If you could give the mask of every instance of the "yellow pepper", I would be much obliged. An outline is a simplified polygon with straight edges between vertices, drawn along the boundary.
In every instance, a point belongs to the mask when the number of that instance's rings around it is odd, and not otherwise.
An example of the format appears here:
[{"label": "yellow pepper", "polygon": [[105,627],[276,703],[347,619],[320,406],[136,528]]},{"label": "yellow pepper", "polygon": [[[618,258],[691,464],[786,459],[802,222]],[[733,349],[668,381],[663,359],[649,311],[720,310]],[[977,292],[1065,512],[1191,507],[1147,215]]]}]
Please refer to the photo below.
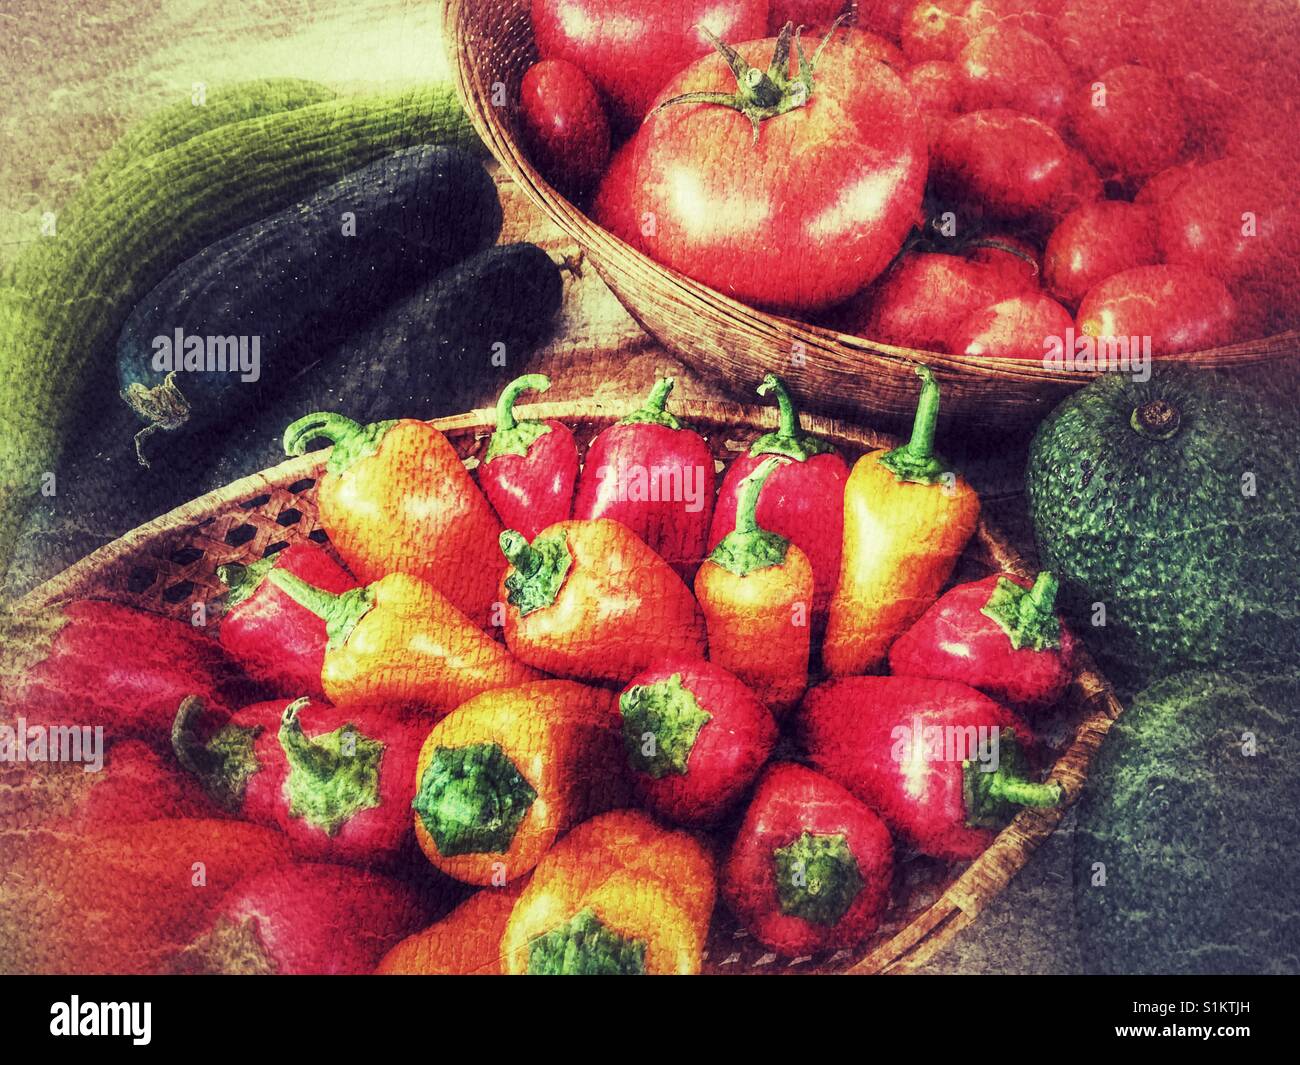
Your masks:
[{"label": "yellow pepper", "polygon": [[713,859],[690,834],[662,828],[640,811],[617,810],[586,821],[568,834],[543,858],[512,912],[502,943],[506,974],[698,974],[716,893]]},{"label": "yellow pepper", "polygon": [[613,692],[555,679],[488,692],[461,705],[433,728],[420,751],[414,804],[416,839],[432,864],[446,874],[467,883],[500,885],[528,874],[561,833],[585,818],[624,803],[628,797],[621,723]]},{"label": "yellow pepper", "polygon": [[823,664],[832,675],[851,675],[869,672],[883,660],[891,643],[936,599],[978,523],[980,504],[976,492],[964,478],[950,471],[932,450],[939,406],[939,385],[927,366],[916,367],[923,384],[910,442],[892,451],[876,450],[859,459],[851,472],[845,494],[844,546],[838,583],[832,599],[823,649]]}]

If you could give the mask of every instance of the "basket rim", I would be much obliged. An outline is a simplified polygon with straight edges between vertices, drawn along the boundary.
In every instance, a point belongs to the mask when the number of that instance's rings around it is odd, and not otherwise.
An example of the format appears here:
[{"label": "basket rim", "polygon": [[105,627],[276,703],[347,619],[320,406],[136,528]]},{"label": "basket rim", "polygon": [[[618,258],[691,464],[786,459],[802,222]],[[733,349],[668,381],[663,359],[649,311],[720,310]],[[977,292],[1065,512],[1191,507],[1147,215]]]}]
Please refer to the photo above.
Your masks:
[{"label": "basket rim", "polygon": [[[957,355],[890,345],[753,307],[659,263],[596,223],[588,214],[553,187],[531,163],[499,113],[504,110],[487,103],[489,92],[481,78],[482,64],[474,61],[472,36],[463,32],[477,0],[445,0],[443,7],[444,44],[464,108],[481,140],[514,182],[551,221],[592,255],[598,270],[605,261],[622,261],[620,266],[681,290],[710,312],[743,322],[752,332],[781,330],[783,339],[793,338],[811,347],[869,356],[896,373],[910,372],[913,364],[922,360],[942,378],[978,379],[1035,386],[1080,387],[1105,371],[1052,370],[1033,359]],[[1202,368],[1227,369],[1268,363],[1300,353],[1300,328],[1208,349],[1157,356],[1161,364],[1190,364]]]},{"label": "basket rim", "polygon": [[[923,964],[975,920],[983,908],[1007,886],[1042,842],[1054,831],[1083,789],[1091,759],[1110,725],[1124,710],[1108,681],[1083,648],[1077,656],[1073,695],[1083,707],[1073,738],[1059,753],[1047,778],[1062,785],[1063,801],[1055,808],[1021,810],[987,849],[944,888],[939,897],[903,927],[856,962],[844,974],[906,973]],[[304,479],[318,478],[331,449],[326,448],[291,459],[200,496],[124,534],[38,586],[19,600],[20,607],[39,609],[89,592],[95,577],[135,553],[157,536],[203,521],[237,502]],[[754,406],[725,401],[681,399],[674,402],[674,411],[709,434],[721,428],[765,430],[776,426],[779,411],[773,406]],[[600,401],[556,401],[521,405],[515,410],[520,417],[587,423],[612,423],[625,412]],[[899,439],[825,416],[803,413],[799,419],[804,430],[869,450],[897,446]],[[1033,576],[1014,546],[981,516],[974,539],[992,558],[993,564],[1024,577]],[[495,410],[483,408],[429,422],[448,435],[489,434],[495,426]]]}]

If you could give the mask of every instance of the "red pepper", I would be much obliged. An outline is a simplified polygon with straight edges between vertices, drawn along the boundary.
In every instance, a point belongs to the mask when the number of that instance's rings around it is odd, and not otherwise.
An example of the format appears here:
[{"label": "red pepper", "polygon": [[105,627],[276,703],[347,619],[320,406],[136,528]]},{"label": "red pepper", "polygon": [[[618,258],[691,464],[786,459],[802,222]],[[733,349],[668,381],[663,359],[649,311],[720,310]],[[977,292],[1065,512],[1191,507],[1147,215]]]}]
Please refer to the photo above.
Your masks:
[{"label": "red pepper", "polygon": [[619,700],[624,742],[638,797],[647,808],[666,820],[698,826],[717,822],[739,800],[770,755],[778,732],[772,714],[744,684],[724,669],[705,661],[671,660],[639,674],[622,693]]},{"label": "red pepper", "polygon": [[79,600],[39,611],[16,614],[7,619],[0,641],[0,721],[38,725],[103,726],[110,740],[133,734],[149,742],[164,742],[178,702],[188,694],[200,694],[216,716],[248,699],[253,692],[247,681],[240,678],[217,642],[193,625],[100,600]]},{"label": "red pepper", "polygon": [[705,553],[714,495],[714,460],[706,441],[664,409],[673,385],[673,378],[660,379],[644,405],[598,435],[589,448],[578,485],[574,508],[575,519],[611,518],[624,524],[678,571],[689,584]]},{"label": "red pepper", "polygon": [[894,845],[884,822],[867,806],[830,779],[807,768],[789,763],[772,765],[764,772],[724,867],[720,887],[723,898],[742,923],[765,946],[787,956],[855,946],[875,930],[890,901]]},{"label": "red pepper", "polygon": [[760,437],[727,470],[719,490],[709,538],[710,551],[736,528],[742,483],[771,454],[794,460],[773,471],[763,489],[756,515],[758,525],[791,541],[809,557],[814,577],[813,616],[823,620],[838,579],[843,540],[844,494],[849,472],[846,462],[826,441],[802,431],[788,391],[778,377],[769,373],[757,390],[759,394],[774,392],[781,412],[778,429]]},{"label": "red pepper", "polygon": [[901,676],[932,677],[961,681],[1024,713],[1056,704],[1071,681],[1075,640],[1054,608],[1057,580],[1045,570],[1033,583],[1011,574],[996,575],[953,587],[936,601],[917,622],[892,645],[889,656],[891,673]]},{"label": "red pepper", "polygon": [[241,879],[289,860],[288,844],[281,832],[232,820],[178,819],[105,826],[74,832],[44,830],[0,833],[0,957],[8,974],[79,975],[161,972],[204,925],[227,891]]},{"label": "red pepper", "polygon": [[209,925],[177,958],[172,971],[194,974],[252,975],[358,975],[369,974],[387,951],[427,922],[430,913],[414,889],[405,883],[370,871],[329,864],[292,863],[260,872],[238,883],[225,895]]},{"label": "red pepper", "polygon": [[808,692],[799,713],[802,739],[813,765],[877,811],[895,832],[924,854],[951,860],[971,859],[985,850],[1020,805],[1051,806],[1060,801],[1060,785],[1033,782],[1025,777],[1021,745],[1032,743],[1032,731],[1011,711],[965,684],[933,679],[863,676],[833,680]]},{"label": "red pepper", "polygon": [[222,807],[250,821],[283,829],[298,857],[351,864],[382,866],[396,861],[411,831],[411,803],[415,794],[417,761],[428,727],[379,708],[337,708],[307,699],[259,703],[242,709],[204,742],[193,724],[199,701],[187,698],[177,711],[172,736],[177,759],[195,776]]},{"label": "red pepper", "polygon": [[530,541],[544,528],[570,517],[579,465],[578,448],[571,431],[556,419],[516,421],[513,408],[516,398],[524,390],[548,391],[550,379],[540,373],[520,376],[504,388],[497,405],[496,427],[478,472],[480,485],[506,528],[518,530]]},{"label": "red pepper", "polygon": [[220,816],[220,811],[195,783],[143,741],[128,739],[116,742],[104,754],[101,770],[87,772],[85,763],[44,763],[8,767],[0,782],[0,823],[12,828],[28,829],[40,826],[87,831],[97,826],[170,818],[195,818]]},{"label": "red pepper", "polygon": [[339,595],[359,585],[326,550],[309,542],[301,542],[247,566],[232,564],[218,567],[218,576],[228,586],[227,609],[219,628],[219,640],[228,653],[249,675],[269,686],[276,695],[295,697],[302,695],[321,696],[321,672],[327,640],[326,622],[298,603],[266,577],[272,568],[285,570],[328,592]]}]

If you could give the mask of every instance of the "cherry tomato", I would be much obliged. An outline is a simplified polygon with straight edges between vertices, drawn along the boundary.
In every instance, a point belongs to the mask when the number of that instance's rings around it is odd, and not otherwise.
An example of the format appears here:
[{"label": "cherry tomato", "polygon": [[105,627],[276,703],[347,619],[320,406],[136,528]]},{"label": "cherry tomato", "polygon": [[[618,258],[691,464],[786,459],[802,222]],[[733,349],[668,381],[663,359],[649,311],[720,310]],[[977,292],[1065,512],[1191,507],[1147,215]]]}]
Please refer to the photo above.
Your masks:
[{"label": "cherry tomato", "polygon": [[1054,338],[1063,345],[1074,323],[1068,311],[1048,295],[1039,292],[1023,294],[980,308],[955,329],[948,342],[949,352],[958,355],[1009,358],[1042,359],[1048,352],[1048,338]]},{"label": "cherry tomato", "polygon": [[659,90],[674,76],[695,60],[714,51],[701,27],[706,27],[723,40],[735,42],[764,37],[767,24],[768,0],[532,0],[532,22],[538,50],[542,59],[565,59],[577,65],[589,76],[608,101],[614,120],[628,126],[643,118]]},{"label": "cherry tomato", "polygon": [[1300,194],[1294,181],[1260,160],[1225,159],[1199,167],[1156,206],[1159,241],[1165,262],[1195,267],[1224,281],[1239,301],[1243,334],[1261,336],[1296,318],[1300,260]]},{"label": "cherry tomato", "polygon": [[967,43],[958,55],[957,62],[963,76],[962,109],[968,111],[1006,108],[1026,112],[1056,127],[1063,119],[1072,82],[1070,73],[1054,49],[1039,37],[1023,29],[999,26],[982,32]]},{"label": "cherry tomato", "polygon": [[1026,114],[1009,110],[997,109],[967,113],[949,122],[938,139],[932,162],[932,177],[935,191],[946,201],[965,205],[968,209],[1008,220],[1027,220],[1052,209],[1066,195],[1073,191],[1077,175],[1070,151],[1052,127]]},{"label": "cherry tomato", "polygon": [[1074,308],[1096,284],[1131,267],[1157,264],[1160,260],[1154,216],[1150,208],[1121,201],[1099,200],[1079,208],[1067,215],[1049,239],[1044,257],[1044,282],[1051,295]]},{"label": "cherry tomato", "polygon": [[884,344],[944,352],[956,327],[978,309],[1020,292],[1022,283],[1010,279],[1000,268],[954,255],[909,251],[869,290],[847,310],[845,330]]},{"label": "cherry tomato", "polygon": [[1046,0],[920,0],[903,17],[899,32],[903,52],[914,64],[930,59],[955,60],[967,43],[984,31],[996,27],[1025,29],[1041,35],[1050,30],[1052,21],[1048,13],[1052,5]]},{"label": "cherry tomato", "polygon": [[1131,187],[1179,161],[1187,138],[1187,123],[1183,106],[1167,79],[1150,69],[1128,65],[1111,69],[1077,91],[1070,104],[1070,129],[1075,139],[1105,180],[1115,179]]},{"label": "cherry tomato", "polygon": [[566,193],[579,192],[593,185],[604,170],[609,158],[610,140],[609,126],[597,92],[590,80],[579,68],[563,60],[543,60],[528,69],[521,85],[521,115],[524,135],[530,157],[551,183]]},{"label": "cherry tomato", "polygon": [[[919,217],[926,172],[925,134],[922,119],[901,79],[875,57],[879,38],[842,29],[821,53],[807,102],[753,125],[743,113],[715,102],[670,104],[644,122],[633,139],[633,161],[617,176],[607,175],[598,194],[597,222],[609,216],[652,220],[639,234],[637,245],[656,260],[736,298],[755,305],[795,311],[817,310],[844,300],[868,285],[890,263]],[[690,92],[736,93],[736,78],[720,55],[698,61],[663,89],[662,100]],[[740,45],[738,51],[751,66],[767,69],[777,42],[769,39]],[[792,53],[790,72],[799,70]]]},{"label": "cherry tomato", "polygon": [[1152,355],[1162,355],[1204,350],[1232,341],[1237,323],[1236,304],[1224,283],[1199,269],[1179,265],[1151,265],[1131,268],[1100,282],[1084,297],[1077,316],[1078,333],[1100,338],[1120,337],[1149,339]]}]

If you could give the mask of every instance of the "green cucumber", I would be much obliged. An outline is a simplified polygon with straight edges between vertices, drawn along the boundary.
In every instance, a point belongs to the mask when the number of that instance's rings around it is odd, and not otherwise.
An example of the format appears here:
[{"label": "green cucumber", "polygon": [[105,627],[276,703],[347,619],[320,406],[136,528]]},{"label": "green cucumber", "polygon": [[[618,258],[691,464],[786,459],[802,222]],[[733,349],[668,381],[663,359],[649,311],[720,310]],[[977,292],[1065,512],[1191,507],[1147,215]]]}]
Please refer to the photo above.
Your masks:
[{"label": "green cucumber", "polygon": [[7,569],[18,528],[34,494],[51,489],[46,474],[54,468],[79,397],[96,385],[110,389],[111,367],[96,361],[110,346],[135,302],[167,273],[207,244],[388,153],[423,143],[475,146],[476,139],[451,86],[440,86],[332,101],[219,127],[122,169],[77,198],[59,218],[57,235],[37,244],[15,264],[10,285],[0,291],[0,402],[8,421],[0,442],[0,574]]}]

